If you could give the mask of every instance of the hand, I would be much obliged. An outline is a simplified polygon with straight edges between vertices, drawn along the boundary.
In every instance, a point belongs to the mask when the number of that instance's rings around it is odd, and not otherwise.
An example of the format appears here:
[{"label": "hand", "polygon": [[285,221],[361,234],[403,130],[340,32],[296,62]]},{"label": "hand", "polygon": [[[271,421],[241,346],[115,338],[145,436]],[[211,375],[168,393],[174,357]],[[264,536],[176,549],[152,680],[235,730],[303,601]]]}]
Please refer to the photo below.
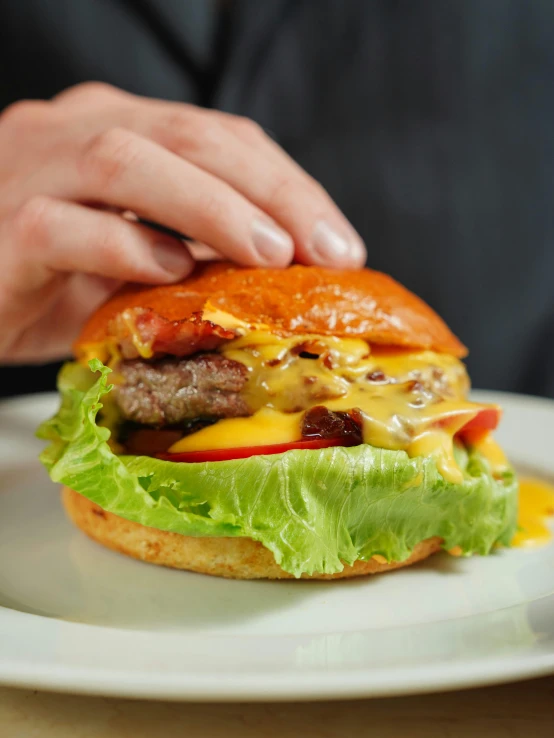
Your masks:
[{"label": "hand", "polygon": [[195,263],[189,249],[181,242],[121,216],[126,211],[183,233],[214,250],[218,255],[244,265],[285,267],[294,257],[298,262],[340,267],[359,267],[366,260],[363,242],[320,185],[312,179],[250,120],[193,106],[138,97],[103,84],[89,83],[67,90],[52,101],[24,101],[11,106],[0,117],[0,361],[42,361],[65,356],[83,321],[122,281],[167,284],[187,275]]}]

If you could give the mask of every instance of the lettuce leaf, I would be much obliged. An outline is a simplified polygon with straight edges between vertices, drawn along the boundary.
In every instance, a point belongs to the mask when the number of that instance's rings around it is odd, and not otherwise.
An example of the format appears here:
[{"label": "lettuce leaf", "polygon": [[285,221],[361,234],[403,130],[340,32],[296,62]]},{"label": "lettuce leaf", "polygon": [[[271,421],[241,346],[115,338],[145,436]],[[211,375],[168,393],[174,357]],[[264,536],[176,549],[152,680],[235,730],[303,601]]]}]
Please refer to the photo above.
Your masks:
[{"label": "lettuce leaf", "polygon": [[220,462],[188,464],[164,461],[142,456],[116,456],[108,446],[109,430],[95,424],[102,398],[113,389],[107,382],[110,370],[94,359],[90,364],[92,372],[101,372],[96,382],[90,370],[76,364],[66,364],[59,375],[59,388],[62,400],[58,413],[39,427],[38,436],[51,442],[40,456],[53,481],[67,485],[110,512],[143,525],[191,536],[245,536],[255,539],[271,550],[282,568],[294,575],[339,572],[344,565],[379,554],[390,560],[406,560],[417,543],[432,536],[441,536],[446,550],[458,545],[464,555],[489,553],[495,543],[509,545],[516,528],[517,502],[517,481],[511,469],[499,480],[493,478],[486,460],[476,452],[459,447],[456,453],[465,478],[462,484],[450,484],[440,475],[432,458],[409,458],[405,452],[385,450],[366,445],[348,448],[336,447],[319,450],[293,450],[283,454]]}]

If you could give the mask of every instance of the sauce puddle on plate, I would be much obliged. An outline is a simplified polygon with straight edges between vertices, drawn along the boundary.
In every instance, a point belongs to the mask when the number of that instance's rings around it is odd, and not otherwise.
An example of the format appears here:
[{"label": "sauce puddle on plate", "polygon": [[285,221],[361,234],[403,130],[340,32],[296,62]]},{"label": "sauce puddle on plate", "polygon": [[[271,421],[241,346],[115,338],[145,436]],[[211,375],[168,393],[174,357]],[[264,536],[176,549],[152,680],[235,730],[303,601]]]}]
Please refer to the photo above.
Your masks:
[{"label": "sauce puddle on plate", "polygon": [[536,478],[524,478],[520,480],[519,500],[518,529],[512,541],[512,546],[523,547],[534,547],[548,544],[552,539],[552,534],[548,526],[548,518],[554,515],[554,486]]}]

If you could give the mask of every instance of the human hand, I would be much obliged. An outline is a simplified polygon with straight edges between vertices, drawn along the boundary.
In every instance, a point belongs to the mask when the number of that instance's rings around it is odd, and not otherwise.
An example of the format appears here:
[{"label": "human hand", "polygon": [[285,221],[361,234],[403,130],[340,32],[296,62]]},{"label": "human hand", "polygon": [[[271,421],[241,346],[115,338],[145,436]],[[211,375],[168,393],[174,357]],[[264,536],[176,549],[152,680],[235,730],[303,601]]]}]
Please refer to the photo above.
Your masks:
[{"label": "human hand", "polygon": [[194,266],[193,255],[182,242],[121,216],[127,211],[182,233],[214,250],[218,255],[242,265],[284,267],[294,259],[302,263],[355,268],[365,263],[363,242],[321,186],[306,174],[255,122],[239,117],[182,104],[138,97],[101,83],[87,83],[67,90],[52,101],[24,101],[9,107],[0,118],[0,361],[47,361],[65,355],[85,318],[123,281],[164,284],[186,276]]}]

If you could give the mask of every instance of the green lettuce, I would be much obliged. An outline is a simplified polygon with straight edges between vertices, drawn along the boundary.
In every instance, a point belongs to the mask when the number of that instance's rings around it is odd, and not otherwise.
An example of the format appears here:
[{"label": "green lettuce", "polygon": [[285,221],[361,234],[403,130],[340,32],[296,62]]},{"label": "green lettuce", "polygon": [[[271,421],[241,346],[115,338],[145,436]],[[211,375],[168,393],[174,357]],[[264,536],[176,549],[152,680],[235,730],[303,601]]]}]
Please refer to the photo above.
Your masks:
[{"label": "green lettuce", "polygon": [[[247,536],[260,542],[273,553],[278,564],[293,575],[338,572],[347,564],[379,554],[389,560],[401,561],[407,558],[417,543],[432,536],[441,536],[446,550],[458,545],[464,555],[489,553],[494,544],[509,545],[516,528],[517,482],[514,473],[509,469],[500,480],[492,477],[487,461],[474,450],[457,447],[457,460],[464,473],[463,484],[448,483],[439,473],[432,458],[409,458],[405,452],[379,449],[365,444],[349,448],[336,447],[319,450],[293,450],[282,454],[213,463],[177,463],[140,456],[117,456],[108,446],[109,430],[95,423],[103,396],[112,391],[107,379],[110,370],[94,359],[90,364],[91,371],[74,363],[66,364],[58,377],[62,401],[58,413],[39,427],[38,436],[51,442],[40,456],[53,481],[67,485],[110,512],[144,525],[189,536]],[[96,382],[93,372],[101,373]]]}]

